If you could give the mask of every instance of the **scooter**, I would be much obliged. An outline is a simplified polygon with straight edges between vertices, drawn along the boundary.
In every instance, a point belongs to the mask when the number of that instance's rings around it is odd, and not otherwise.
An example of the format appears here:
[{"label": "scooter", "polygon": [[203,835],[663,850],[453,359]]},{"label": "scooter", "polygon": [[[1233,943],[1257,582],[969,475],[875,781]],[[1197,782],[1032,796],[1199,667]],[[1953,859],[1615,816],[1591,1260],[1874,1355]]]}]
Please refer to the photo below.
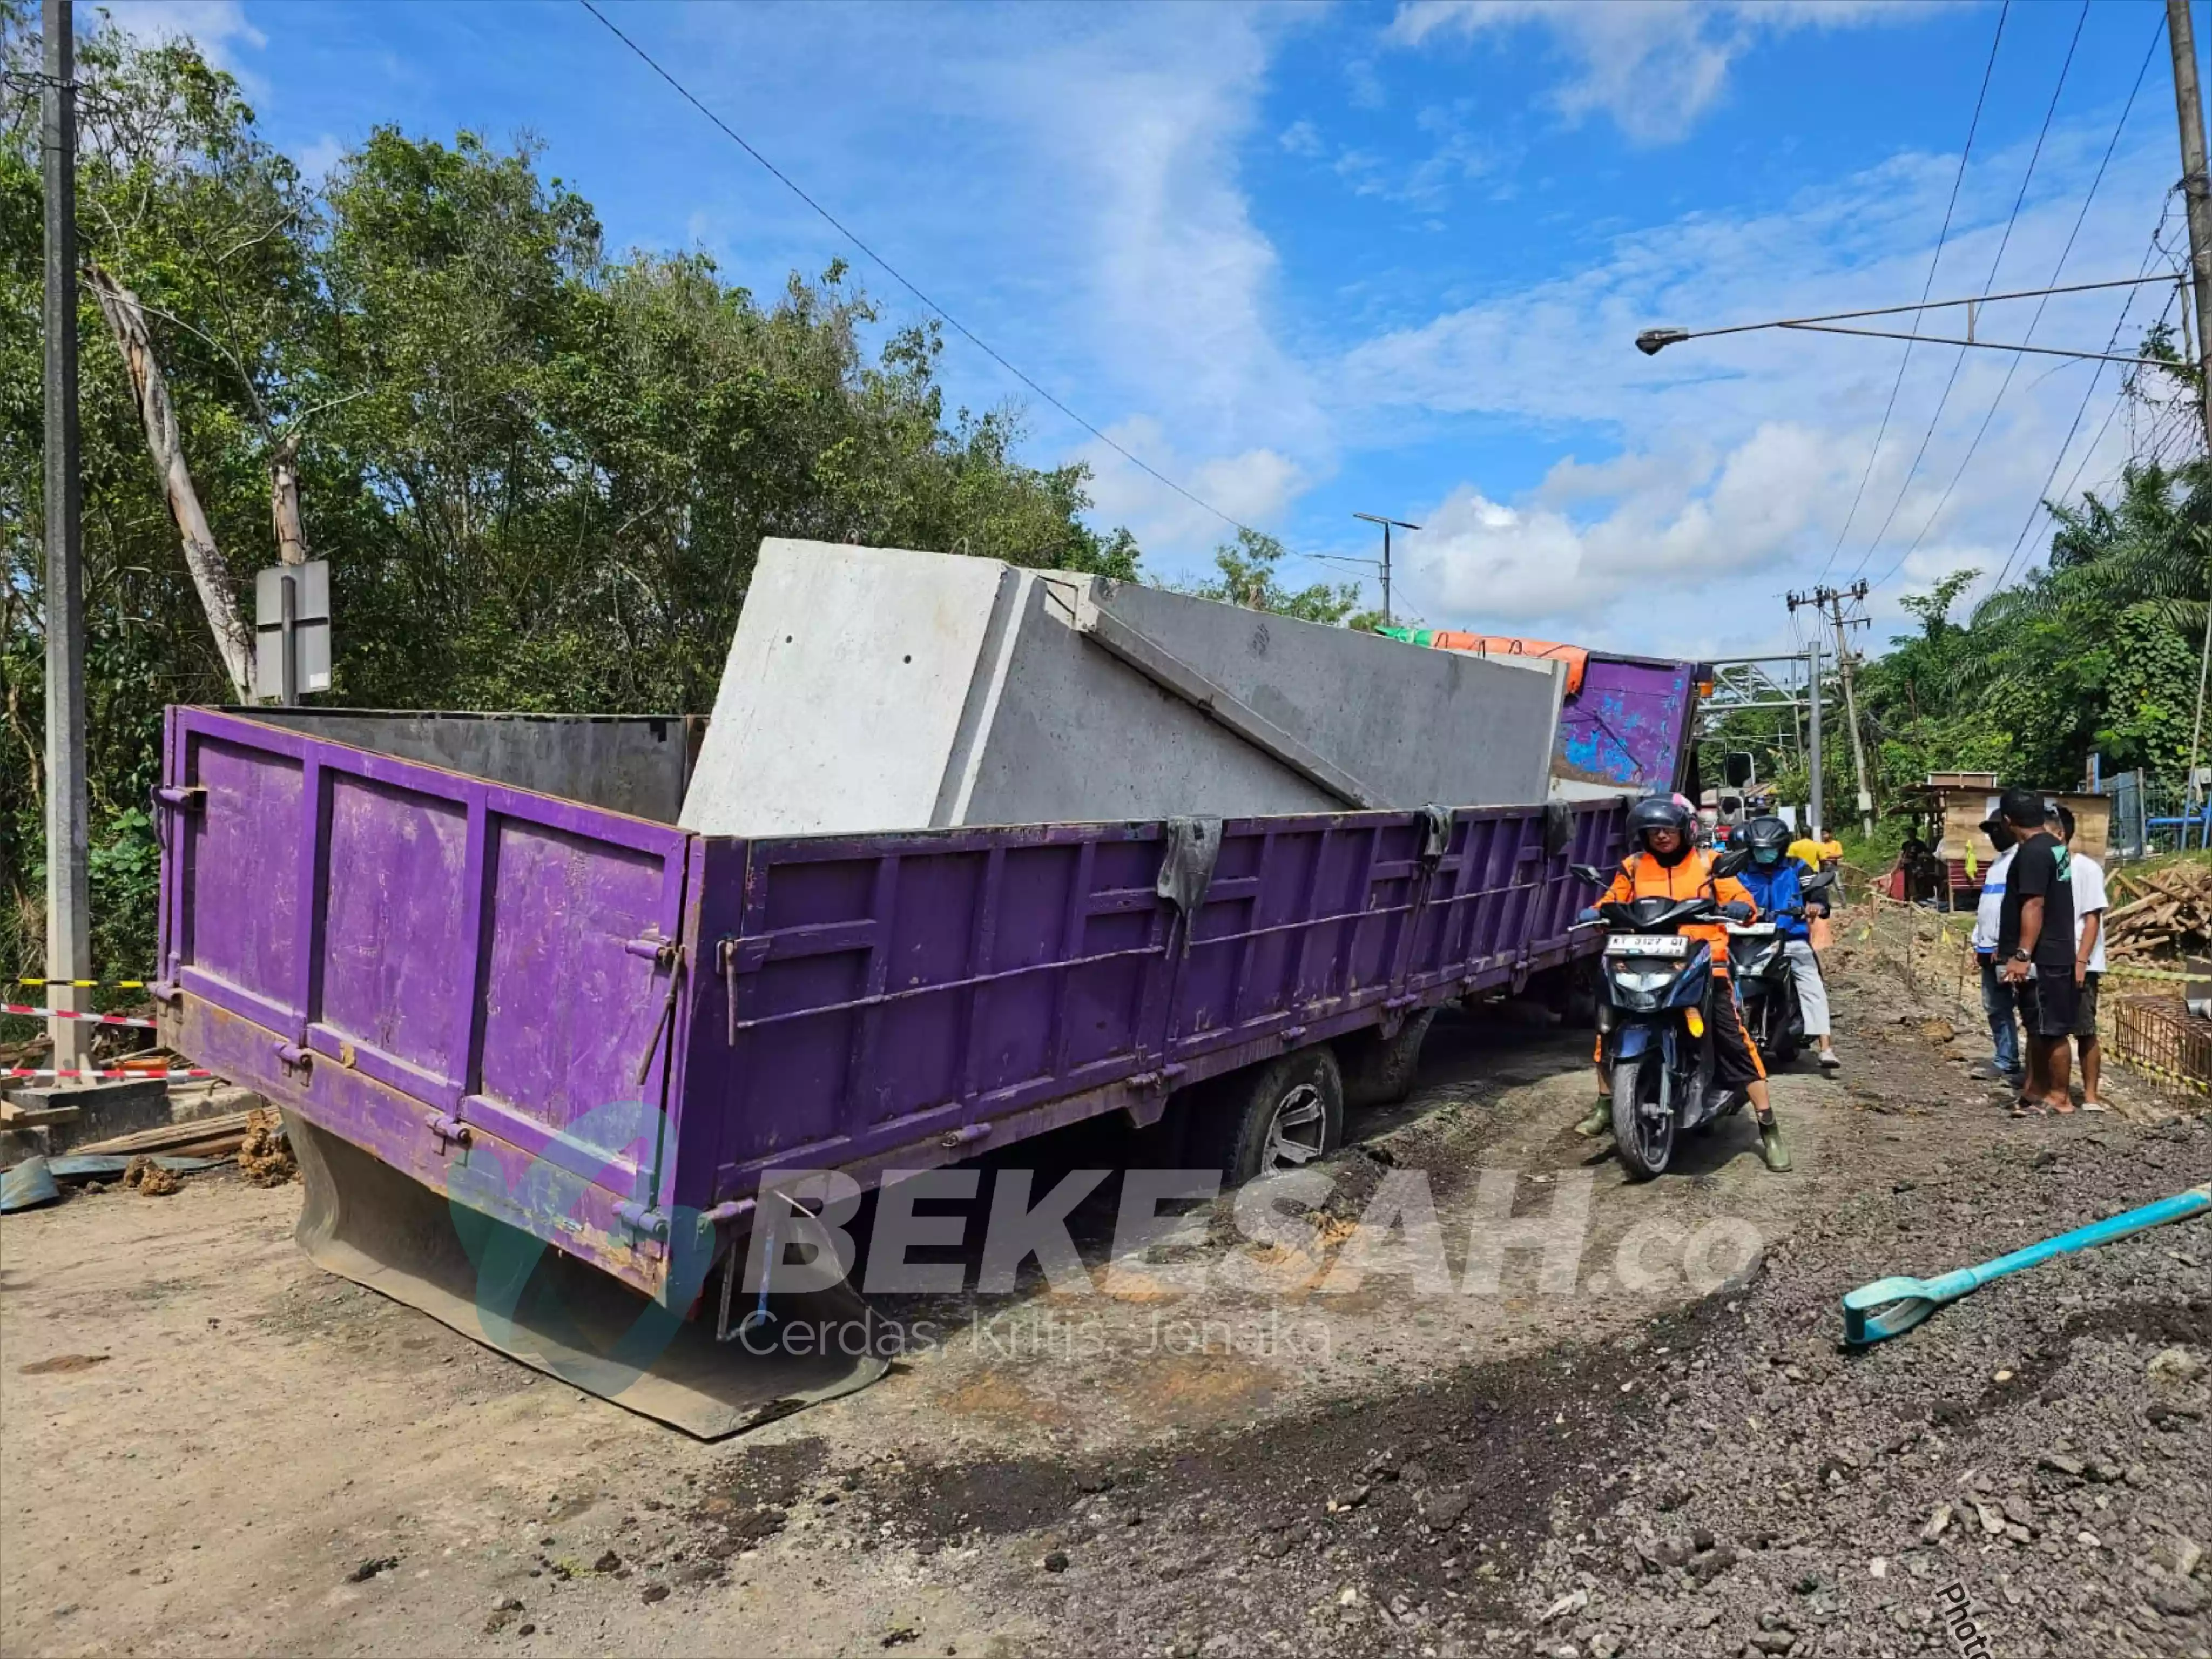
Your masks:
[{"label": "scooter", "polygon": [[[1650,1179],[1665,1172],[1680,1136],[1707,1128],[1744,1105],[1746,1094],[1717,1080],[1712,1021],[1734,1012],[1717,1009],[1732,993],[1726,979],[1714,975],[1711,945],[1680,931],[1685,926],[1723,922],[1726,913],[1708,896],[1679,900],[1658,896],[1601,903],[1595,924],[1609,930],[1602,953],[1597,1020],[1603,1059],[1610,1081],[1615,1152],[1633,1179]],[[1611,877],[1590,866],[1576,865],[1572,872],[1595,886],[1606,886]]]},{"label": "scooter", "polygon": [[[1766,1065],[1772,1069],[1789,1066],[1799,1054],[1805,1035],[1802,1011],[1785,937],[1772,920],[1765,919],[1748,924],[1729,924],[1729,958],[1747,1030]],[[1834,884],[1832,872],[1807,876],[1801,885],[1808,899],[1824,892]],[[1803,921],[1806,909],[1799,906],[1780,913]]]}]

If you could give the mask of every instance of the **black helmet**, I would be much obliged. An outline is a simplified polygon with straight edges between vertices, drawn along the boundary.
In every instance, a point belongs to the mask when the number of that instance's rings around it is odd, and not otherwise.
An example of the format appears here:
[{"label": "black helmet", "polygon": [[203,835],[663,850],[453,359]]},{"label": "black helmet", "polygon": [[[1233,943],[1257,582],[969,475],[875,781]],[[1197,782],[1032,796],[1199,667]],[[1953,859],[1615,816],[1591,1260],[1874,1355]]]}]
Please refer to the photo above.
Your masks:
[{"label": "black helmet", "polygon": [[1669,797],[1653,795],[1638,801],[1629,810],[1627,828],[1632,847],[1648,852],[1646,833],[1659,829],[1673,830],[1681,837],[1681,844],[1674,858],[1686,854],[1692,841],[1693,813]]},{"label": "black helmet", "polygon": [[1763,864],[1778,863],[1793,838],[1789,826],[1778,817],[1768,816],[1754,819],[1744,825],[1739,834],[1740,842],[1749,849],[1755,861]]}]

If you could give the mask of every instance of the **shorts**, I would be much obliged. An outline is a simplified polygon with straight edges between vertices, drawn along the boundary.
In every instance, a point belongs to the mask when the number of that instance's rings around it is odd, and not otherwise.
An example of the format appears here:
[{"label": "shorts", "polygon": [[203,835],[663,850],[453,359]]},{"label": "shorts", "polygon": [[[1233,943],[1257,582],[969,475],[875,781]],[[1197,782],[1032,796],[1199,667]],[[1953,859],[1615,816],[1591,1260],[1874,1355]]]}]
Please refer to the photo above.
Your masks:
[{"label": "shorts", "polygon": [[2069,969],[2038,967],[2037,976],[2018,988],[2027,993],[2022,1007],[2023,1021],[2031,1032],[2045,1041],[2072,1036],[2076,1026],[2081,995]]},{"label": "shorts", "polygon": [[1765,1079],[1765,1070],[1745,1026],[1741,1006],[1729,981],[1721,978],[1716,984],[1717,1006],[1712,1021],[1716,1080],[1726,1086],[1741,1088]]},{"label": "shorts", "polygon": [[2076,1015],[2070,1034],[2078,1039],[2094,1040],[2099,1035],[2099,988],[2101,975],[2096,971],[2086,974],[2078,989]]}]

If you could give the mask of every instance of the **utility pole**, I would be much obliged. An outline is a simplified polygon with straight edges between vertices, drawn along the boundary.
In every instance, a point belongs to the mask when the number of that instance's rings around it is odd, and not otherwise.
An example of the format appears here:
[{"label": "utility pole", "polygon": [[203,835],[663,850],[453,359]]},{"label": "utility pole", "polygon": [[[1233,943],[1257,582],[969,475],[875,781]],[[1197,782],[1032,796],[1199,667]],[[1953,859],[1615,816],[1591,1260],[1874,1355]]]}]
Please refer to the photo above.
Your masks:
[{"label": "utility pole", "polygon": [[2167,28],[2172,64],[2190,244],[2200,386],[2200,410],[2209,450],[2212,447],[2212,335],[2208,335],[2208,322],[2212,322],[2212,180],[2208,180],[2203,118],[2189,0],[2166,0]]},{"label": "utility pole", "polygon": [[1352,516],[1359,520],[1380,525],[1382,528],[1383,545],[1382,565],[1382,605],[1384,626],[1392,623],[1391,576],[1391,530],[1394,526],[1416,531],[1422,527],[1419,525],[1364,513],[1355,513]]},{"label": "utility pole", "polygon": [[[2201,414],[2208,453],[2212,455],[2212,336],[2207,333],[2212,324],[2212,179],[2208,179],[2203,118],[2189,0],[2166,0],[2167,29],[2172,66],[2190,243]],[[2192,816],[2203,794],[2198,782],[2198,763],[2207,674],[2212,672],[2212,612],[2209,611],[2185,792]]]},{"label": "utility pole", "polygon": [[1808,639],[1807,653],[1808,682],[1808,698],[1809,708],[1808,752],[1809,790],[1808,813],[1814,841],[1825,840],[1822,726],[1821,644],[1817,629]]},{"label": "utility pole", "polygon": [[1853,754],[1858,805],[1863,835],[1872,837],[1874,799],[1869,786],[1863,735],[1856,707],[1853,661],[1844,633],[1848,624],[1863,624],[1863,617],[1845,618],[1844,603],[1863,601],[1869,589],[1863,579],[1849,588],[1817,587],[1809,596],[1792,592],[1787,599],[1792,612],[1803,606],[1814,607],[1835,629],[1837,666],[1845,700],[1845,708]]},{"label": "utility pole", "polygon": [[[50,1006],[70,1010],[89,1000],[67,981],[91,978],[88,875],[88,810],[82,567],[76,306],[76,123],[72,0],[44,0],[42,9],[41,143],[44,199],[43,389],[44,402],[43,518],[46,561],[46,970]],[[88,1028],[81,1022],[58,1018],[50,1021],[55,1068],[80,1071],[89,1064]]]}]

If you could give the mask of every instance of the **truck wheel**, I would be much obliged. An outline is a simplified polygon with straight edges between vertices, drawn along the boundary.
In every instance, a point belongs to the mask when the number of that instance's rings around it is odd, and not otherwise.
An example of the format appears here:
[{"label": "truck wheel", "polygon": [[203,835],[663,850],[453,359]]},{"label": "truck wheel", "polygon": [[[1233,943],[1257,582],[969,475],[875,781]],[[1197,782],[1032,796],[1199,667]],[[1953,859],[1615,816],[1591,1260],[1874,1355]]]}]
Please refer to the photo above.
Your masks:
[{"label": "truck wheel", "polygon": [[1230,1185],[1240,1184],[1262,1175],[1302,1167],[1335,1150],[1341,1144],[1344,1085],[1335,1056],[1327,1045],[1314,1045],[1224,1079],[1220,1093],[1191,1127],[1194,1159],[1218,1164]]},{"label": "truck wheel", "polygon": [[1633,1180],[1647,1180],[1663,1173],[1671,1159],[1676,1120],[1671,1111],[1650,1115],[1638,1108],[1659,1103],[1662,1097],[1664,1060],[1656,1051],[1649,1053],[1614,1065],[1612,1076],[1612,1109],[1616,1154]]},{"label": "truck wheel", "polygon": [[1436,1015],[1435,1009],[1420,1009],[1408,1014],[1395,1036],[1386,1040],[1372,1030],[1338,1045],[1344,1105],[1354,1109],[1399,1103],[1412,1092],[1421,1048]]}]

